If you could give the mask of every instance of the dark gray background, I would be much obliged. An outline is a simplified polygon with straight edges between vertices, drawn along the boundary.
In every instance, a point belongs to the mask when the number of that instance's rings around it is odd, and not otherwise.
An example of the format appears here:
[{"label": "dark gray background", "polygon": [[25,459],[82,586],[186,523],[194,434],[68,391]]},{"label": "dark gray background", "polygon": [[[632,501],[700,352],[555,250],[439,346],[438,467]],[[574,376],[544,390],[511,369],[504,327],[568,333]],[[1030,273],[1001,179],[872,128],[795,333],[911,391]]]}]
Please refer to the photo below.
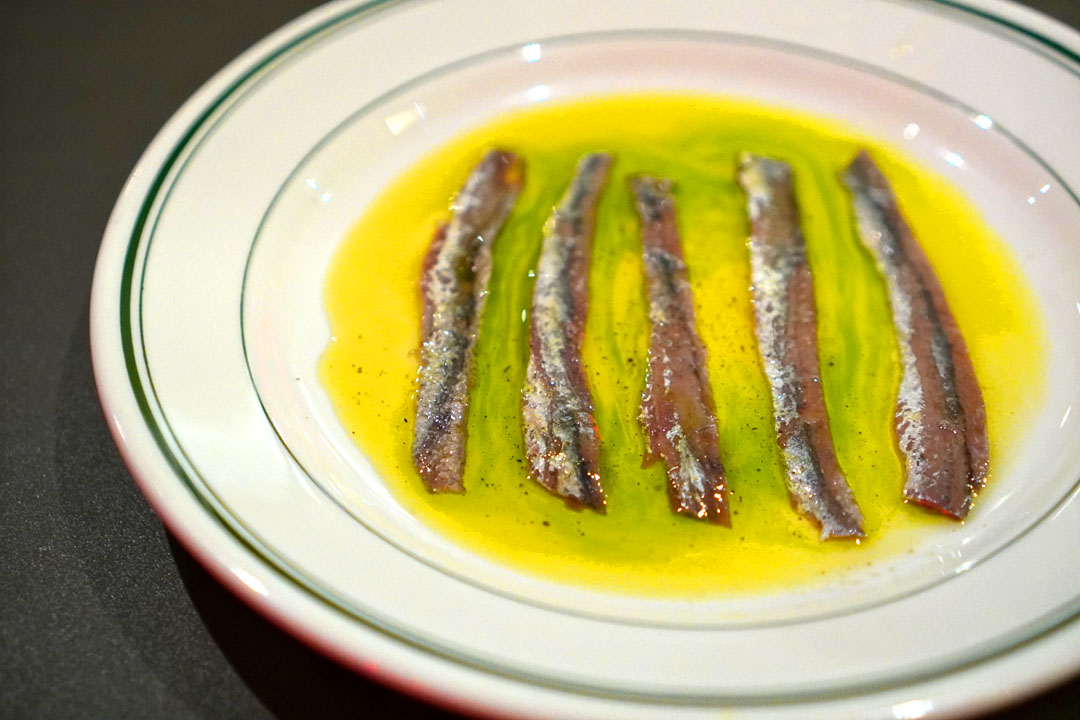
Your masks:
[{"label": "dark gray background", "polygon": [[[164,529],[137,490],[114,448],[98,405],[89,362],[88,297],[94,260],[104,225],[122,183],[157,130],[198,86],[249,45],[315,4],[301,0],[252,0],[160,2],[106,0],[0,3],[0,299],[0,718],[165,718],[169,719],[402,717],[455,717],[372,683],[323,658],[261,618],[212,579]],[[1080,717],[1080,680],[994,717],[996,719]],[[1080,28],[1080,1],[1034,0],[1027,3]]]}]

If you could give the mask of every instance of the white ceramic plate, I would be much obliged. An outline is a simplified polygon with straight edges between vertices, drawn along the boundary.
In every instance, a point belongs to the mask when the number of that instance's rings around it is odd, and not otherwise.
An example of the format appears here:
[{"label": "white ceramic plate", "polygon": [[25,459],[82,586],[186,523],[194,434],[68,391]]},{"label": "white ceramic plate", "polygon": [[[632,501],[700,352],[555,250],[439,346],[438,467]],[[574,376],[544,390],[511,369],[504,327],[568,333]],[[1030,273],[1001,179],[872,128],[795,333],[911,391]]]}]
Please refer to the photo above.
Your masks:
[{"label": "white ceramic plate", "polygon": [[[985,709],[1036,690],[1080,668],[1080,369],[1080,245],[1074,231],[1080,224],[1080,36],[1035,14],[1002,4],[868,0],[643,3],[551,1],[450,0],[331,5],[313,12],[254,47],[202,88],[161,131],[125,185],[105,234],[94,282],[91,320],[95,371],[112,430],[138,482],[166,523],[226,584],[288,629],[352,667],[454,707],[501,714],[544,717],[755,717],[921,717]],[[335,417],[314,369],[330,333],[322,307],[322,285],[331,255],[349,225],[388,180],[456,133],[507,109],[586,94],[660,88],[735,95],[837,117],[945,175],[968,195],[1011,248],[1037,293],[1051,339],[1047,397],[971,520],[929,535],[906,556],[840,583],[746,598],[679,602],[611,595],[538,579],[488,561],[440,536],[398,505]]]}]

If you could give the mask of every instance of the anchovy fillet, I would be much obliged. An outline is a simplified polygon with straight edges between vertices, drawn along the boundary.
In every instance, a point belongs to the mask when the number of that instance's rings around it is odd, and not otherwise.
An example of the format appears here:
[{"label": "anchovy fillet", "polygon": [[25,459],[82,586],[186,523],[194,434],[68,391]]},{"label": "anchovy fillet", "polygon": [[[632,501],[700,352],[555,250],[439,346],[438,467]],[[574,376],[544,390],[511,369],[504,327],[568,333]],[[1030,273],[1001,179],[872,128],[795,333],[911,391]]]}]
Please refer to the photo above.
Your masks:
[{"label": "anchovy fillet", "polygon": [[579,160],[573,179],[545,227],[532,301],[529,360],[523,394],[523,423],[530,476],[547,489],[566,499],[568,503],[604,512],[606,503],[599,474],[599,439],[580,351],[587,311],[589,268],[596,207],[611,166],[611,156],[602,153],[586,155]]},{"label": "anchovy fillet", "polygon": [[866,153],[860,152],[841,176],[851,194],[859,236],[885,279],[903,368],[894,418],[898,442],[905,464],[904,498],[960,520],[966,516],[975,493],[985,484],[990,459],[983,400],[965,344],[934,271],[902,215],[888,181]]},{"label": "anchovy fillet", "polygon": [[675,203],[669,180],[637,175],[630,182],[640,220],[651,332],[645,390],[642,398],[640,418],[648,439],[647,463],[661,457],[666,463],[670,503],[676,512],[730,527],[726,479],[719,451],[713,398],[707,371],[706,351],[697,334],[693,299],[676,223]]},{"label": "anchovy fillet", "polygon": [[783,457],[788,493],[795,509],[821,527],[821,539],[863,536],[862,517],[838,462],[831,437],[820,377],[815,303],[811,275],[793,192],[790,167],[782,162],[745,153],[738,160],[739,181],[746,193],[752,232],[749,243],[754,307],[758,345],[771,390],[777,439]]},{"label": "anchovy fillet", "polygon": [[467,407],[473,351],[485,302],[491,270],[492,245],[521,188],[524,167],[520,158],[507,150],[490,150],[473,170],[452,204],[452,220],[438,229],[423,263],[420,286],[423,310],[416,415],[412,453],[415,465],[430,492],[463,492],[462,474],[464,469]]}]

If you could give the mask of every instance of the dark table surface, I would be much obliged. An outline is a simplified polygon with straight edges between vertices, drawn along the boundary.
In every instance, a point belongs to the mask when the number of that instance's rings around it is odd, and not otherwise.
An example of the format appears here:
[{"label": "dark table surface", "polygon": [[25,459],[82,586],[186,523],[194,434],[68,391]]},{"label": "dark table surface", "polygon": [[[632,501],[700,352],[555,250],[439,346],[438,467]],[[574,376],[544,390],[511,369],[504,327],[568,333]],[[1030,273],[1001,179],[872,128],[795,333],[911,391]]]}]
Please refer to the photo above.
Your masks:
[{"label": "dark table surface", "polygon": [[[354,675],[293,639],[226,591],[167,533],[136,488],[113,445],[98,404],[89,358],[88,305],[93,263],[108,214],[126,176],[159,127],[210,75],[267,33],[310,8],[307,0],[186,0],[182,2],[15,0],[0,11],[0,238],[0,677],[0,718],[234,718],[455,717]],[[1076,681],[991,717],[998,719],[1080,717],[1080,681]],[[1032,0],[1025,3],[1080,28],[1080,1]]]}]

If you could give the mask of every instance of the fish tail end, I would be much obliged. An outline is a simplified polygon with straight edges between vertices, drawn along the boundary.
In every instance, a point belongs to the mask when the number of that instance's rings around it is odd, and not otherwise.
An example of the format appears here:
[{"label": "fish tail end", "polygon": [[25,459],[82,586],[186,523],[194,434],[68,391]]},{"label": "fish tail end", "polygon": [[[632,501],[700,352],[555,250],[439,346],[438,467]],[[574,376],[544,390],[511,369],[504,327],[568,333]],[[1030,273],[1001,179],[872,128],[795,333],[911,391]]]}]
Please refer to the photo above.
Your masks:
[{"label": "fish tail end", "polygon": [[971,506],[971,495],[961,496],[959,500],[952,498],[944,500],[928,496],[915,488],[906,487],[904,491],[904,502],[912,503],[931,511],[935,511],[954,520],[961,521],[965,519]]},{"label": "fish tail end", "polygon": [[433,494],[463,494],[465,490],[461,475],[461,468],[446,462],[441,458],[431,460],[423,454],[414,454],[414,464],[427,489]]},{"label": "fish tail end", "polygon": [[732,523],[728,506],[726,501],[718,503],[716,508],[712,511],[708,517],[711,522],[729,529],[732,527]]},{"label": "fish tail end", "polygon": [[860,522],[852,522],[848,523],[824,525],[821,525],[820,541],[837,540],[848,540],[859,541],[866,537],[865,533]]}]

